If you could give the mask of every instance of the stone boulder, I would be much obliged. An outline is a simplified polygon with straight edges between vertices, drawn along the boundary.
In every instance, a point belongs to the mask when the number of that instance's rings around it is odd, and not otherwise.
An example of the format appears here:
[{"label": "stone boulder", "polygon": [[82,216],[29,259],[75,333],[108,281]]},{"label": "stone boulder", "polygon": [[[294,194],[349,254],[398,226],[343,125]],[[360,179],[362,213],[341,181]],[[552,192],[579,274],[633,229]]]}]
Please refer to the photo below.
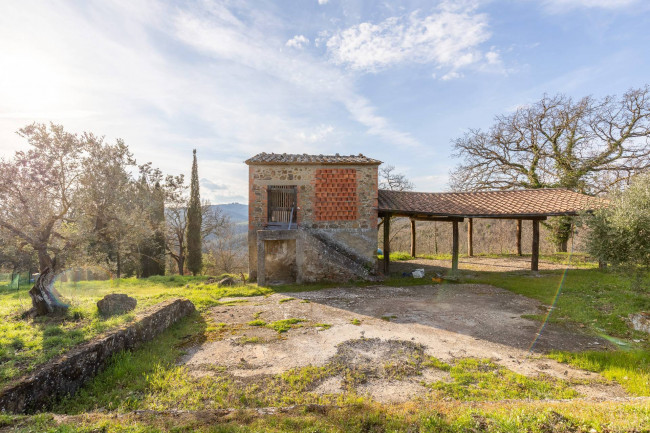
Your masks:
[{"label": "stone boulder", "polygon": [[631,314],[629,317],[632,326],[635,330],[650,333],[650,312],[639,312],[641,313]]},{"label": "stone boulder", "polygon": [[219,281],[218,284],[219,287],[228,286],[233,286],[237,283],[236,282],[233,278],[229,277],[225,277]]},{"label": "stone boulder", "polygon": [[97,302],[98,309],[101,315],[106,316],[110,316],[125,313],[134,309],[137,304],[137,300],[125,294],[109,294]]}]

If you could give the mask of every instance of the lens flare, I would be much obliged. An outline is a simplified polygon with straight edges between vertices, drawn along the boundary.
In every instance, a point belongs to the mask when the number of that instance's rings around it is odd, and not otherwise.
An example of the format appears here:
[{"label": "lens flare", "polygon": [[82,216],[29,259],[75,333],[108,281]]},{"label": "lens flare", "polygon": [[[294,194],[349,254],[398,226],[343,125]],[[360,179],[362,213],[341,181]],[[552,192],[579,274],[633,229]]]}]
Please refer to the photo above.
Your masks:
[{"label": "lens flare", "polygon": [[570,265],[573,252],[573,248],[574,244],[573,241],[574,237],[573,228],[572,224],[571,231],[571,248],[568,255],[567,266],[564,270],[561,277],[554,297],[550,307],[543,322],[538,331],[528,350],[528,354],[531,355],[533,351],[535,346],[542,334],[549,320],[552,313],[555,309],[560,295],[562,291],[569,268],[568,265]]}]

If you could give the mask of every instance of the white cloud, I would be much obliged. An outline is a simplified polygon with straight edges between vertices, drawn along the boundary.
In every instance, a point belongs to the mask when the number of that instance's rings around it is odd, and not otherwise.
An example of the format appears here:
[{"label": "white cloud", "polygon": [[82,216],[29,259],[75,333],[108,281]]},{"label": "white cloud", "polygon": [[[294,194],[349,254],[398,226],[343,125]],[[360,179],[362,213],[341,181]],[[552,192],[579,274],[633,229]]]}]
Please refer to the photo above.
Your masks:
[{"label": "white cloud", "polygon": [[296,35],[291,39],[287,41],[285,45],[289,47],[294,47],[292,48],[300,49],[310,44],[310,40],[303,35]]},{"label": "white cloud", "polygon": [[324,5],[330,2],[328,1],[330,0],[318,0],[318,4],[320,5]]},{"label": "white cloud", "polygon": [[357,70],[373,72],[401,63],[420,63],[455,69],[468,66],[481,60],[483,56],[478,46],[490,38],[486,15],[474,12],[474,8],[461,10],[445,2],[435,13],[423,17],[417,11],[403,17],[391,17],[377,24],[366,22],[351,27],[335,34],[327,41],[327,48],[333,62]]},{"label": "white cloud", "polygon": [[[46,6],[28,2],[0,2],[0,149],[0,158],[26,145],[14,132],[32,121],[61,123],[72,132],[91,131],[111,139],[123,137],[140,163],[150,161],[169,174],[190,173],[192,148],[198,148],[203,195],[216,202],[247,195],[247,167],[241,162],[253,154],[263,151],[303,153],[347,152],[345,144],[351,135],[377,137],[374,146],[420,145],[411,135],[396,128],[357,90],[354,77],[329,62],[304,51],[285,50],[284,27],[265,11],[257,10],[256,4],[234,3],[228,8],[221,3],[208,0],[182,8],[143,0],[100,2],[81,7],[76,3],[54,0]],[[333,123],[343,117],[342,126]]]},{"label": "white cloud", "polygon": [[456,71],[450,71],[441,77],[440,80],[444,81],[448,81],[461,78],[463,77],[463,74]]}]

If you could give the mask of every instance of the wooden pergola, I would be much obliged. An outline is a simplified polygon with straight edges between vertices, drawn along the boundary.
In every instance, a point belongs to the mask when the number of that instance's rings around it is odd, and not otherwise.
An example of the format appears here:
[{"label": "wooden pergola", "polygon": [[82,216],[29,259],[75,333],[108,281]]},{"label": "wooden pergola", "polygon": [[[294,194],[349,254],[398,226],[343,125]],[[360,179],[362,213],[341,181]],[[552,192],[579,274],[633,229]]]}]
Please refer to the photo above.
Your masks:
[{"label": "wooden pergola", "polygon": [[596,198],[563,189],[537,189],[529,190],[439,193],[379,190],[378,199],[378,216],[383,219],[384,247],[383,273],[388,275],[390,260],[390,218],[395,217],[409,218],[411,222],[411,256],[416,257],[416,221],[439,221],[452,223],[452,271],[458,270],[459,244],[459,223],[468,218],[468,255],[473,256],[473,218],[510,219],[517,220],[517,252],[521,255],[521,236],[523,220],[530,220],[532,224],[532,246],[531,271],[537,271],[539,264],[539,249],[540,221],[546,220],[550,216],[572,216],[584,211],[591,210],[602,205],[602,201]]}]

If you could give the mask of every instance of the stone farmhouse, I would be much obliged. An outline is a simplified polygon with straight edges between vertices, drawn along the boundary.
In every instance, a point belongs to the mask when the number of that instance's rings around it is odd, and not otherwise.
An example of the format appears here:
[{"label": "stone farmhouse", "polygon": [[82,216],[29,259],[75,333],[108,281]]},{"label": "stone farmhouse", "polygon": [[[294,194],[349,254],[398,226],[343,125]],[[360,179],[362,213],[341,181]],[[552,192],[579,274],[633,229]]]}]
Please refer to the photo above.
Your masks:
[{"label": "stone farmhouse", "polygon": [[[343,281],[353,279],[374,279],[389,273],[390,235],[391,218],[398,217],[411,219],[411,255],[416,256],[416,222],[421,221],[440,221],[452,223],[452,271],[458,270],[459,223],[468,220],[468,252],[472,255],[472,222],[474,218],[517,219],[517,252],[521,254],[521,228],[524,221],[531,221],[532,227],[531,271],[538,270],[540,222],[551,216],[572,215],[603,205],[598,199],[563,189],[549,189],[440,193],[378,190],[378,167],[382,162],[362,155],[322,155],[261,153],[245,161],[249,168],[249,227],[248,237],[250,277],[261,285],[286,282]],[[377,258],[379,227],[383,230],[383,247],[384,257],[380,274]]]},{"label": "stone farmhouse", "polygon": [[260,284],[280,282],[309,282],[325,280],[343,280],[369,278],[376,274],[378,182],[378,167],[382,162],[360,154],[355,156],[290,154],[271,154],[261,153],[245,161],[249,168],[249,275]]}]

